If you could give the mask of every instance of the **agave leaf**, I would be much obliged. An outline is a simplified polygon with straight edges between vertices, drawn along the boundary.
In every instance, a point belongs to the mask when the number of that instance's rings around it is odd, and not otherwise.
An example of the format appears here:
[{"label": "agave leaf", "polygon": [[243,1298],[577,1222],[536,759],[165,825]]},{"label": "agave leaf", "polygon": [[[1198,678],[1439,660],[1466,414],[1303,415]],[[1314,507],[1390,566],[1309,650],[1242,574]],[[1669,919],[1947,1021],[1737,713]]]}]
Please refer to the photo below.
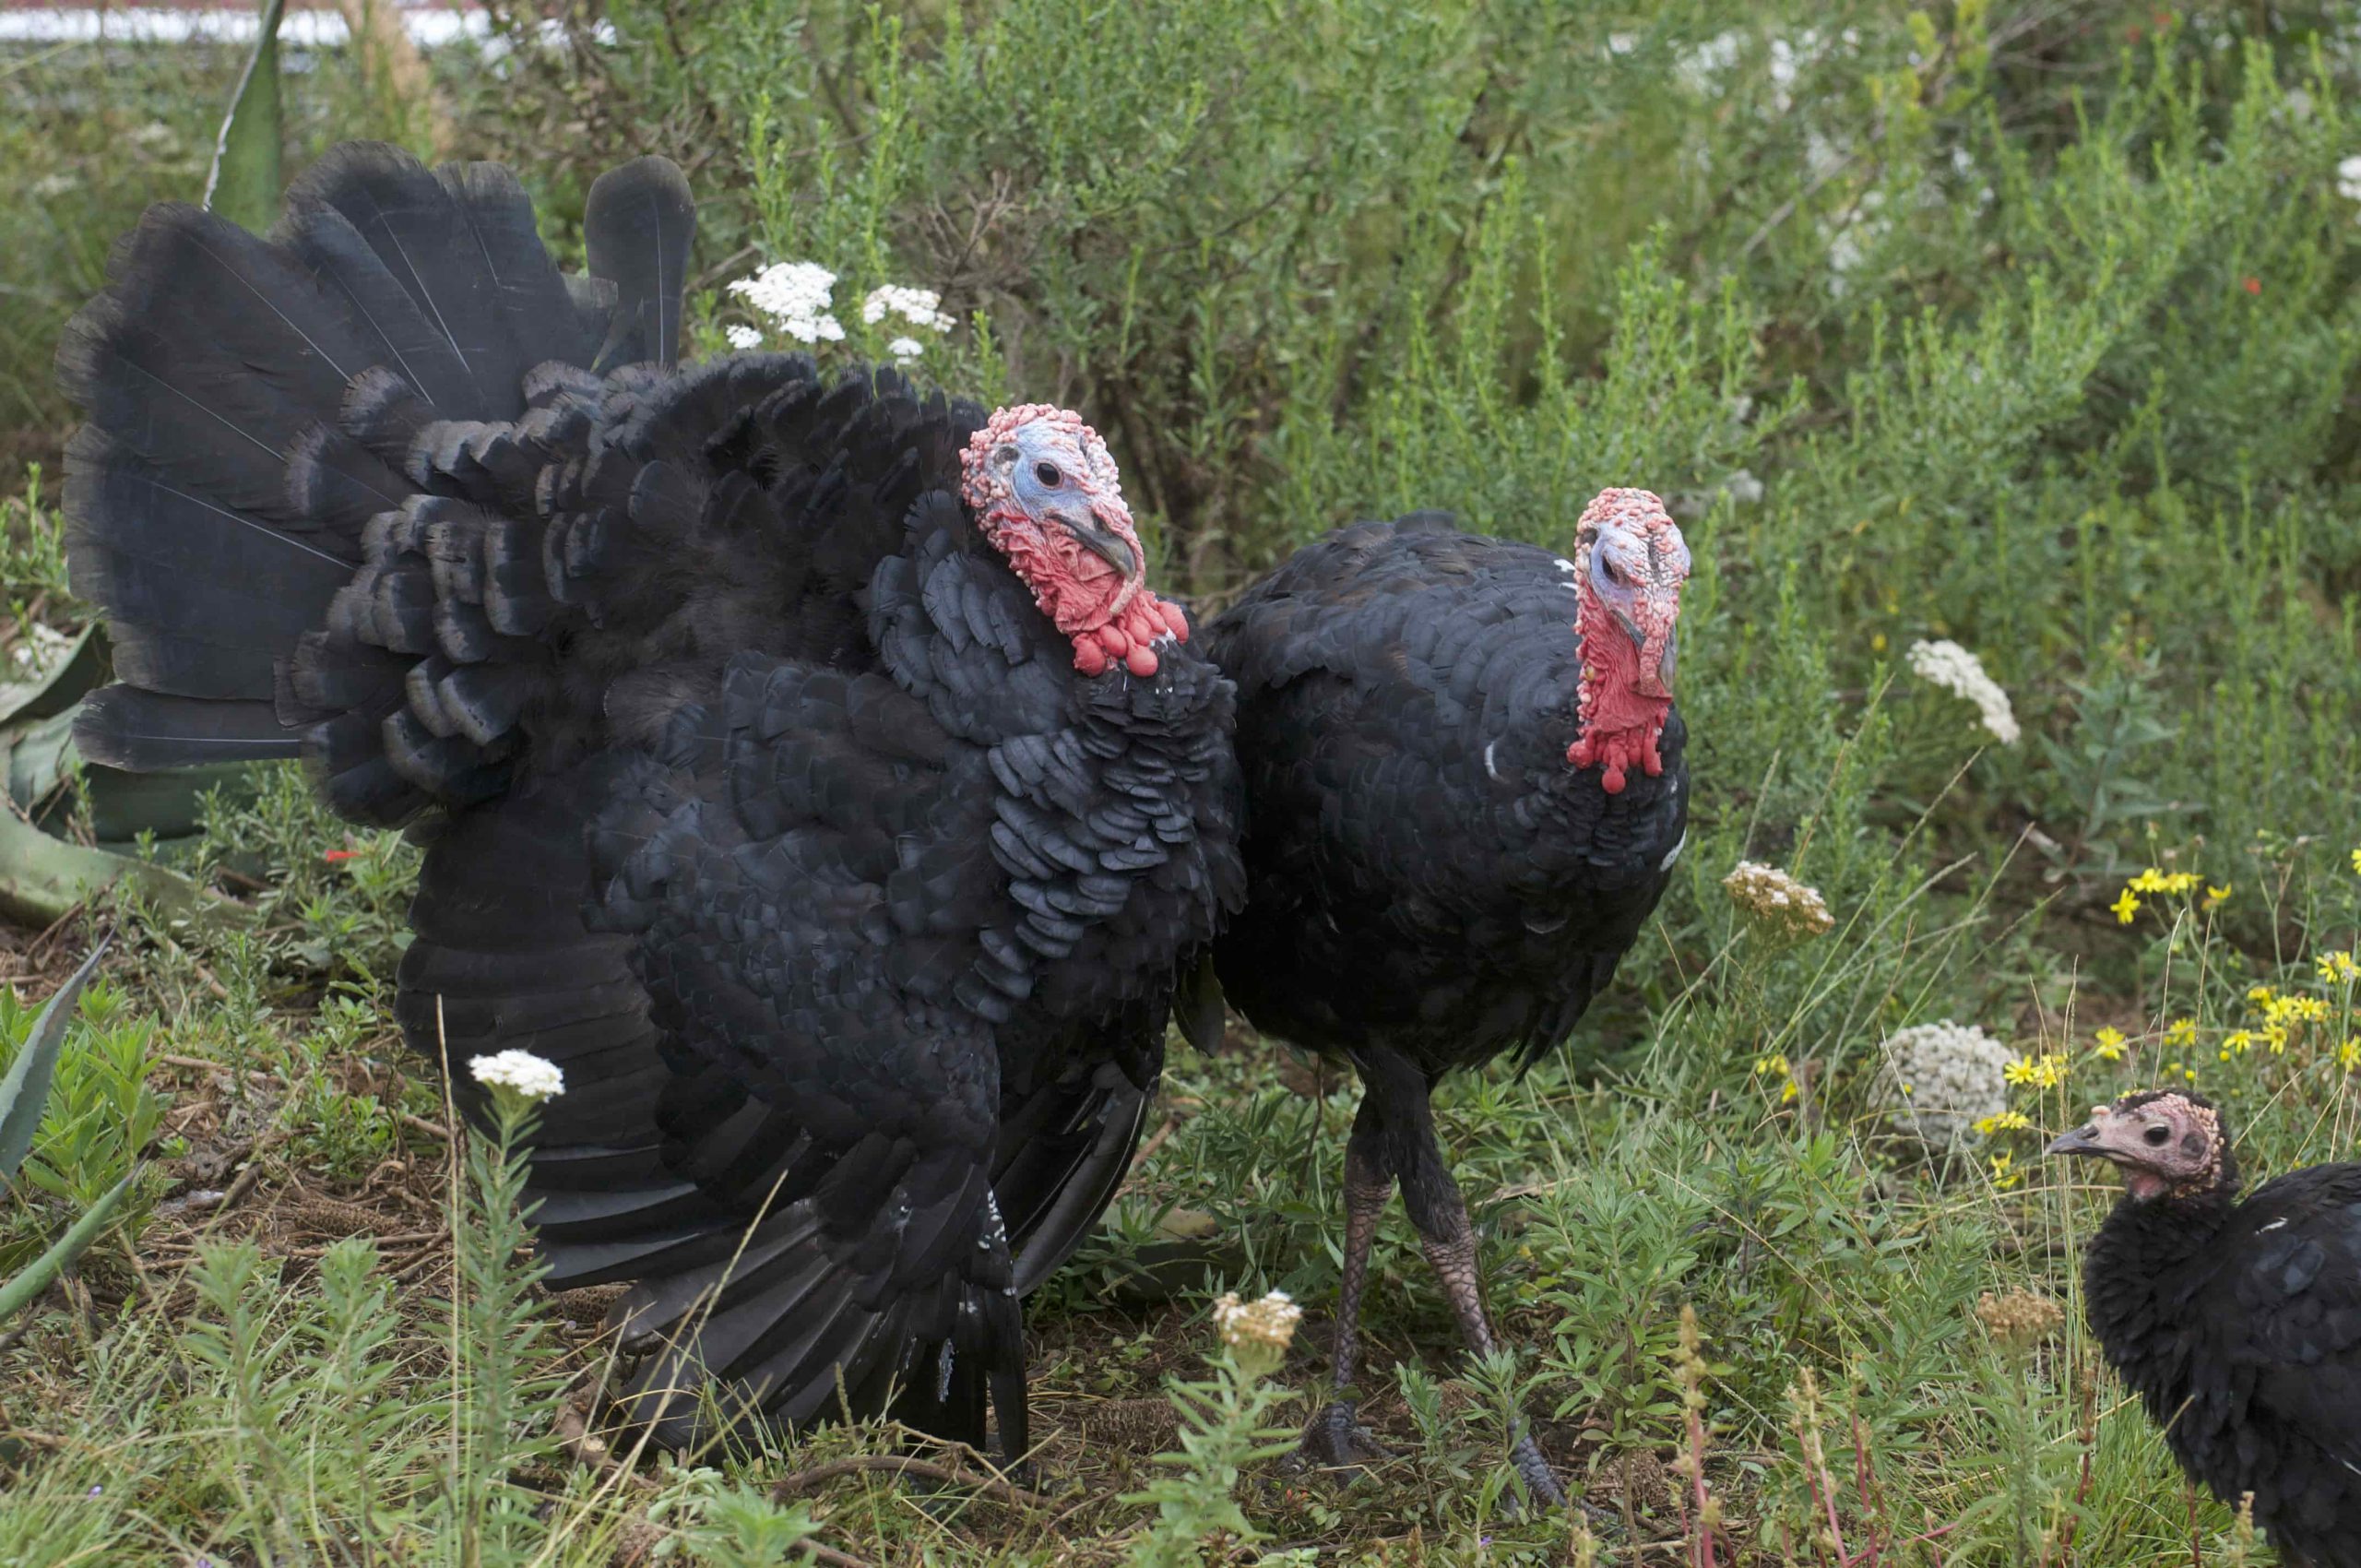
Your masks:
[{"label": "agave leaf", "polygon": [[265,0],[254,54],[248,60],[229,112],[221,125],[202,205],[258,234],[268,229],[278,210],[281,191],[282,122],[277,37],[285,0]]},{"label": "agave leaf", "polygon": [[234,901],[218,896],[165,866],[71,843],[40,831],[0,803],[0,915],[37,928],[46,927],[80,904],[119,882],[129,882],[164,915],[242,924],[253,919],[252,912]]},{"label": "agave leaf", "polygon": [[22,682],[0,681],[0,725],[19,719],[42,719],[63,712],[100,683],[105,644],[95,622],[79,634],[53,669],[35,680]]},{"label": "agave leaf", "polygon": [[5,1080],[0,1080],[0,1183],[12,1183],[43,1116],[57,1063],[82,990],[109,944],[103,938],[75,973],[50,1000],[37,1018]]},{"label": "agave leaf", "polygon": [[0,1286],[0,1321],[6,1320],[38,1298],[64,1267],[75,1261],[97,1238],[139,1174],[136,1167],[100,1198],[69,1229],[21,1272]]}]

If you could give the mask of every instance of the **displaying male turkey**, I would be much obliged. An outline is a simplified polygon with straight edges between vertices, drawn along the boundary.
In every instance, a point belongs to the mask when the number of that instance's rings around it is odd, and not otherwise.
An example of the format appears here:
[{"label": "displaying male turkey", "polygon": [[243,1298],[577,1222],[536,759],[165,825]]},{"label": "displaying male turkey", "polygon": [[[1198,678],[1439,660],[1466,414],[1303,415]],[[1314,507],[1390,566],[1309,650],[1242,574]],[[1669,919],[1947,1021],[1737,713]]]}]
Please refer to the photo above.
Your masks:
[{"label": "displaying male turkey", "polygon": [[2083,1267],[2086,1317],[2109,1362],[2137,1393],[2186,1471],[2230,1505],[2252,1492],[2254,1520],[2292,1568],[2361,1568],[2361,1163],[2324,1163],[2271,1180],[2241,1204],[2228,1131],[2217,1109],[2195,1092],[2147,1091],[2124,1096],[2048,1146],[2047,1153],[2103,1158],[2120,1167],[2127,1189],[2089,1244]]},{"label": "displaying male turkey", "polygon": [[[1647,491],[1608,490],[1580,516],[1572,561],[1536,547],[1464,534],[1439,513],[1352,525],[1301,551],[1211,625],[1204,646],[1239,685],[1238,751],[1246,781],[1249,902],[1214,948],[1221,989],[1260,1030],[1351,1062],[1365,1086],[1346,1159],[1347,1230],[1334,1359],[1337,1397],[1310,1425],[1305,1449],[1316,1460],[1345,1466],[1376,1452],[1354,1420],[1358,1314],[1373,1229],[1396,1182],[1471,1351],[1493,1350],[1466,1210],[1437,1139],[1429,1097],[1442,1075],[1514,1051],[1526,1062],[1565,1039],[1654,909],[1686,835],[1682,723],[1671,706],[1679,593],[1691,562],[1678,528]],[[1516,1443],[1516,1466],[1535,1494],[1562,1503],[1563,1496],[1528,1434]],[[1219,1014],[1192,1006],[1192,1039]]]},{"label": "displaying male turkey", "polygon": [[725,1418],[801,1422],[850,1407],[979,1443],[990,1407],[1010,1455],[1027,1447],[1019,1292],[1052,1270],[1110,1200],[1158,1074],[1174,965],[1240,897],[1230,688],[1144,582],[1144,555],[1104,445],[1073,412],[924,398],[885,369],[823,382],[807,359],[757,352],[674,365],[694,212],[679,170],[649,158],[606,174],[587,199],[588,279],[561,277],[514,176],[488,163],[426,169],[390,147],[344,145],[297,182],[269,243],[187,206],[151,208],[59,350],[62,382],[90,416],[69,448],[72,580],[106,615],[118,673],[77,729],[86,757],[136,771],[226,757],[305,757],[334,808],[361,824],[414,824],[431,837],[399,976],[399,1016],[412,1048],[449,1063],[518,1047],[558,1063],[566,1090],[545,1109],[529,1184],[552,1287],[635,1280],[614,1316],[643,1360],[625,1395],[671,1443],[717,1430],[688,1390],[712,1389]]}]

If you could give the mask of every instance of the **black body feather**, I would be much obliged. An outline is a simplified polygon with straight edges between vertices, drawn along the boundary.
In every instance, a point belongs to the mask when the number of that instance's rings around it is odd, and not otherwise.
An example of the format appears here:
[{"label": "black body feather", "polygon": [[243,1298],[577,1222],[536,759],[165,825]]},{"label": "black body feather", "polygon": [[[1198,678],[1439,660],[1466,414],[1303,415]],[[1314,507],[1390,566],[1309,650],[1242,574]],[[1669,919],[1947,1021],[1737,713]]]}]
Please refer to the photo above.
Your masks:
[{"label": "black body feather", "polygon": [[1240,686],[1238,748],[1247,784],[1250,902],[1215,948],[1228,999],[1263,1031],[1358,1062],[1382,1051],[1431,1080],[1513,1049],[1529,1057],[1565,1039],[1657,903],[1686,831],[1687,778],[1679,710],[1666,723],[1661,777],[1634,776],[1620,796],[1603,792],[1596,771],[1569,768],[1581,668],[1571,576],[1560,558],[1542,548],[1461,534],[1436,514],[1418,514],[1396,523],[1358,523],[1301,551],[1211,625],[1204,647]]},{"label": "black body feather", "polygon": [[367,824],[433,823],[397,1003],[407,1037],[481,1116],[467,1058],[519,1047],[557,1063],[568,1087],[544,1109],[529,1188],[553,1285],[634,1281],[618,1313],[643,1359],[625,1393],[671,1443],[709,1431],[699,1391],[776,1421],[885,1411],[949,1437],[980,1443],[989,1405],[1012,1454],[1026,1445],[1019,1291],[1044,1277],[1096,1222],[1126,1168],[1158,1075],[1174,970],[1240,897],[1229,683],[1181,647],[1152,680],[1076,674],[1070,649],[957,500],[958,451],[983,415],[877,370],[825,384],[803,358],[753,353],[674,370],[693,211],[677,169],[646,159],[599,181],[587,213],[591,283],[557,273],[513,176],[489,164],[428,171],[392,148],[344,146],[298,183],[269,244],[189,208],[151,209],[59,350],[61,379],[89,413],[68,470],[69,547],[76,586],[106,613],[123,663],[77,731],[86,756],[133,769],[302,753],[337,809]]},{"label": "black body feather", "polygon": [[2109,1361],[2138,1394],[2186,1471],[2228,1504],[2252,1491],[2255,1522],[2294,1568],[2361,1568],[2361,1164],[2343,1163],[2302,1169],[2265,1183],[2242,1204],[2226,1186],[2190,1198],[2120,1199],[2087,1249],[2084,1271],[2086,1316]]}]

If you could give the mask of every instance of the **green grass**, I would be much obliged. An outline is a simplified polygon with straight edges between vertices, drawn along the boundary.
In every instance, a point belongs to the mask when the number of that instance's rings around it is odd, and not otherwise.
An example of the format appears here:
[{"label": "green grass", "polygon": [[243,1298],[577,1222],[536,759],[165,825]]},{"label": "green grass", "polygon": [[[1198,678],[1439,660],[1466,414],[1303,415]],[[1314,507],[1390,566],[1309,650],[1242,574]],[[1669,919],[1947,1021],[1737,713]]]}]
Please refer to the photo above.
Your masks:
[{"label": "green grass", "polygon": [[[1189,22],[1069,1],[704,8],[608,0],[614,48],[437,59],[428,99],[337,57],[289,83],[291,170],[347,128],[517,161],[564,250],[591,176],[646,149],[682,156],[704,201],[693,319],[701,350],[753,320],[724,284],[774,260],[836,271],[836,361],[886,350],[859,303],[883,282],[934,288],[959,326],[926,341],[919,372],[962,390],[1065,399],[1109,434],[1168,584],[1206,606],[1329,525],[1425,505],[1556,545],[1596,489],[1639,482],[1674,501],[1697,558],[1683,634],[1696,821],[1671,897],[1571,1048],[1527,1074],[1456,1080],[1440,1099],[1513,1358],[1471,1368],[1399,1215],[1382,1230],[1370,1312],[1375,1421],[1400,1459],[1347,1491],[1237,1458],[1322,1392],[1351,1087],[1261,1042],[1212,1060],[1175,1055],[1165,1136],[1108,1225],[1034,1309],[1044,1503],[822,1467],[894,1449],[876,1430],[615,1470],[560,1447],[552,1378],[597,1375],[597,1301],[551,1300],[529,1345],[502,1253],[499,1163],[453,1164],[441,1096],[386,1025],[412,850],[327,819],[286,772],[210,809],[200,865],[259,912],[253,935],[203,934],[144,916],[74,1038],[35,1190],[0,1208],[0,1259],[35,1249],[144,1147],[154,1185],[4,1351],[0,1561],[774,1562],[801,1537],[871,1562],[1185,1562],[1230,1501],[1262,1544],[1206,1547],[1206,1561],[1674,1563],[1694,1541],[1697,1453],[1728,1562],[1831,1564],[1876,1542],[1892,1568],[2189,1562],[2189,1508],[2163,1444],[2081,1336],[2075,1256],[2107,1196],[2035,1154],[2094,1099],[2187,1073],[2229,1108],[2256,1177],[2356,1151],[2354,987],[2320,957],[2361,945],[2361,495],[2356,493],[2357,207],[2337,167],[2360,150],[2361,34],[2339,6],[2256,9],[1679,3],[1619,8],[1206,0]],[[50,340],[141,201],[189,194],[233,63],[115,50],[0,60],[0,146],[47,194],[0,212],[0,419],[49,478],[0,516],[1,649],[61,602]],[[2028,1123],[1940,1158],[1895,1136],[1874,1097],[1880,1039],[1942,1017],[1977,1025],[2045,1070],[2008,1096]],[[1223,1287],[1296,1293],[1308,1327],[1266,1380],[1216,1353],[1204,1302]],[[1502,1443],[1515,1404],[1600,1514],[1588,1527],[1505,1515]],[[1835,929],[1797,943],[1751,926],[1718,885],[1741,858],[1781,865],[1824,895]],[[1913,643],[1947,637],[1978,654],[2024,731],[2008,746],[1908,666]],[[1978,1321],[1978,1298],[2015,1289],[2061,1306],[2063,1329],[2011,1341]],[[2208,1500],[2194,1526],[2204,1562],[2268,1562]],[[0,948],[45,993],[72,932]],[[2202,881],[2113,912],[2146,867]]]}]

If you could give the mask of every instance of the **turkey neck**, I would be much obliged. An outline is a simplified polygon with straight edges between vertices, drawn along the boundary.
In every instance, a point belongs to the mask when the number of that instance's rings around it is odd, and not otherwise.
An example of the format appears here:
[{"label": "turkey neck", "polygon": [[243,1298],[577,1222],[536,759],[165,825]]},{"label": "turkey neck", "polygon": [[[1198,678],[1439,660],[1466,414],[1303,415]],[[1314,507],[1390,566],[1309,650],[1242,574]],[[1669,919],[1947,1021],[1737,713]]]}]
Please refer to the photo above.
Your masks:
[{"label": "turkey neck", "polygon": [[2177,1408],[2187,1378],[2189,1343],[2181,1326],[2190,1295],[2203,1277],[2218,1234],[2235,1206],[2235,1190],[2223,1186],[2197,1196],[2141,1201],[2127,1194],[2119,1199],[2090,1245],[2084,1265],[2085,1305],[2090,1325],[2112,1362],[2142,1396],[2152,1412],[2168,1420]]}]

